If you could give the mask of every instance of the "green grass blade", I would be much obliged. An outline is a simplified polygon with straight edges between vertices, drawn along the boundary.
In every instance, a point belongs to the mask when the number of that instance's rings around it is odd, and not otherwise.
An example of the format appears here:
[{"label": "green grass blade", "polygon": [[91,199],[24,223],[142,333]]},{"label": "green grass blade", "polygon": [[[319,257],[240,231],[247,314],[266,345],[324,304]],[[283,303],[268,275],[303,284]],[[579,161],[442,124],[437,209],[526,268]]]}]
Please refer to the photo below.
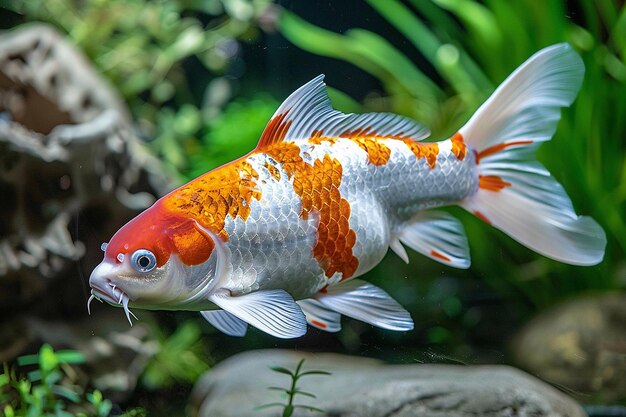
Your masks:
[{"label": "green grass blade", "polygon": [[469,84],[479,91],[489,90],[493,87],[483,72],[463,50],[459,49],[459,64],[455,73],[451,73],[448,68],[442,68],[441,62],[437,57],[439,49],[444,45],[419,18],[405,6],[396,0],[366,0],[369,4],[391,23],[408,39],[459,93],[466,93],[467,83],[458,84],[456,76],[461,75],[463,79],[472,80]]}]

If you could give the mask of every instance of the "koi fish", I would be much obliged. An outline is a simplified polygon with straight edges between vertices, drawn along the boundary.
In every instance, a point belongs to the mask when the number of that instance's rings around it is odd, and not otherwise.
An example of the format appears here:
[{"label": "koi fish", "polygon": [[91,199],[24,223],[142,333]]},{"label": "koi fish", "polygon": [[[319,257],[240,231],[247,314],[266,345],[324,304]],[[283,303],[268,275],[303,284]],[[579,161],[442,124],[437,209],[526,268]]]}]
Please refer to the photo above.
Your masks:
[{"label": "koi fish", "polygon": [[571,105],[582,83],[585,65],[568,44],[558,44],[539,51],[512,73],[459,131],[446,141],[422,142],[430,131],[408,118],[386,113],[346,114],[333,110],[321,75],[304,85],[286,99],[271,118],[256,148],[245,156],[209,172],[172,191],[121,228],[103,248],[105,258],[90,275],[92,297],[123,307],[130,322],[130,306],[147,309],[199,311],[210,324],[228,335],[243,336],[250,325],[282,339],[302,336],[309,325],[331,332],[339,331],[342,314],[389,330],[406,331],[414,328],[410,314],[383,290],[358,278],[381,262],[389,248],[408,263],[406,246],[440,263],[457,268],[470,267],[469,246],[461,223],[450,215],[434,208],[456,204],[529,248],[549,258],[575,265],[593,265],[602,261],[606,240],[603,230],[591,217],[577,216],[563,188],[533,156],[538,146],[554,134],[561,108]]}]

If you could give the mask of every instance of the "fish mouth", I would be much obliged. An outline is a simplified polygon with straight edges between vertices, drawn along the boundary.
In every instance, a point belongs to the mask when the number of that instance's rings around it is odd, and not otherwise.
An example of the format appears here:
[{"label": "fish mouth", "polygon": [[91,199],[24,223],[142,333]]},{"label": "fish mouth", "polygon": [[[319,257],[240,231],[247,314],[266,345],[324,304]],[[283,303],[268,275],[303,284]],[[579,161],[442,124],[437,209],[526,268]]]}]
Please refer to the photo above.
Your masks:
[{"label": "fish mouth", "polygon": [[107,274],[103,274],[103,269],[107,269],[108,265],[101,264],[93,271],[90,277],[89,284],[91,288],[91,294],[87,302],[87,310],[90,315],[90,305],[93,300],[104,301],[112,305],[122,307],[125,313],[126,317],[132,327],[131,316],[137,319],[136,317],[129,308],[130,298],[126,292],[112,283],[110,279],[106,278]]}]

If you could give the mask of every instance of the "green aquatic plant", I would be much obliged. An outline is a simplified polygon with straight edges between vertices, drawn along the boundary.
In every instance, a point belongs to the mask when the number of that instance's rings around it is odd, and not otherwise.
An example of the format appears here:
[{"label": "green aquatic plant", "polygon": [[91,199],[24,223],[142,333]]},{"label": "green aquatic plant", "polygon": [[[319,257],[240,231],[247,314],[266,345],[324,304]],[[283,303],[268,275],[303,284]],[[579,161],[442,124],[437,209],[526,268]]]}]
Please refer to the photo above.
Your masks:
[{"label": "green aquatic plant", "polygon": [[206,359],[207,355],[200,328],[196,321],[188,321],[181,324],[169,337],[161,333],[156,327],[158,348],[157,352],[149,362],[141,378],[142,385],[151,390],[167,388],[177,383],[188,384],[194,383],[210,366]]},{"label": "green aquatic plant", "polygon": [[215,103],[211,83],[218,79],[226,80],[235,76],[230,69],[232,63],[237,61],[240,39],[249,42],[259,35],[258,22],[271,0],[129,0],[34,0],[28,1],[8,0],[1,6],[23,16],[24,21],[46,21],[61,29],[87,55],[100,72],[114,84],[127,103],[138,126],[149,141],[150,148],[161,157],[166,164],[177,171],[186,167],[189,146],[197,144],[206,120],[207,107],[219,106],[230,99],[231,91],[222,92],[219,103]]},{"label": "green aquatic plant", "polygon": [[319,370],[302,371],[302,367],[305,361],[304,357],[298,363],[293,371],[281,366],[269,367],[272,371],[289,376],[290,380],[290,384],[288,388],[271,386],[267,389],[280,392],[286,395],[286,403],[275,402],[262,405],[258,409],[277,407],[282,408],[282,417],[291,417],[295,409],[304,409],[316,412],[324,412],[321,409],[307,405],[295,404],[295,397],[298,395],[309,397],[314,399],[317,397],[313,394],[299,389],[297,384],[299,379],[305,376],[316,375],[332,375],[328,372]]},{"label": "green aquatic plant", "polygon": [[103,396],[99,390],[87,391],[76,381],[77,377],[76,372],[71,366],[84,363],[86,358],[79,352],[68,350],[55,352],[49,344],[43,344],[38,354],[22,356],[16,360],[20,367],[35,366],[25,377],[18,376],[17,372],[6,364],[0,377],[0,409],[5,417],[46,417],[50,416],[61,417],[105,417],[109,415],[113,404]]},{"label": "green aquatic plant", "polygon": [[[189,180],[204,173],[211,167],[217,167],[244,155],[253,149],[258,141],[264,128],[279,104],[276,100],[268,95],[259,95],[250,99],[241,98],[227,104],[221,113],[208,122],[206,132],[202,137],[202,141],[196,149],[192,151],[189,160],[189,169],[184,172]],[[235,134],[238,140],[232,139]]]},{"label": "green aquatic plant", "polygon": [[[280,13],[279,30],[293,44],[311,53],[349,62],[380,80],[384,92],[382,98],[366,99],[363,104],[366,111],[392,111],[412,117],[432,129],[434,138],[448,137],[459,128],[507,75],[528,57],[546,45],[569,41],[585,60],[586,72],[584,84],[573,106],[564,111],[554,139],[540,148],[540,159],[564,186],[578,211],[593,216],[607,232],[608,242],[605,261],[597,267],[587,268],[574,267],[536,256],[496,230],[458,209],[451,209],[466,225],[472,253],[472,269],[468,272],[454,271],[455,276],[474,274],[505,297],[539,309],[573,293],[593,289],[614,289],[624,285],[620,275],[626,249],[626,157],[623,135],[626,130],[626,119],[612,116],[626,113],[626,5],[609,1],[578,0],[573,2],[555,1],[546,4],[525,0],[515,2],[456,0],[366,0],[367,4],[406,38],[408,47],[416,49],[426,62],[418,66],[380,34],[357,28],[338,33],[319,27],[286,10]],[[402,275],[410,274],[407,269],[389,263],[383,267],[386,277],[392,272]],[[388,281],[374,271],[370,276],[371,281]]]}]

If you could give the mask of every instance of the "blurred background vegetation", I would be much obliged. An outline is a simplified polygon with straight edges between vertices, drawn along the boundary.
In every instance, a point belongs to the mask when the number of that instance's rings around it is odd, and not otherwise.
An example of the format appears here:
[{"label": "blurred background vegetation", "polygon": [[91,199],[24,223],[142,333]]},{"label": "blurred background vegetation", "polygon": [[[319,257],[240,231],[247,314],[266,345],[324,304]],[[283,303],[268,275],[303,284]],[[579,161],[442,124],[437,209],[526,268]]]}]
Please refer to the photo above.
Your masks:
[{"label": "blurred background vegetation", "polygon": [[459,209],[450,209],[464,224],[468,232],[473,264],[469,271],[452,270],[413,253],[408,267],[391,254],[365,278],[386,289],[412,313],[417,329],[404,335],[375,329],[358,321],[344,320],[344,330],[335,336],[311,329],[303,339],[281,342],[254,331],[241,340],[220,335],[194,315],[186,313],[157,313],[163,344],[169,346],[142,378],[142,391],[190,384],[210,363],[247,349],[276,346],[363,354],[400,362],[510,363],[506,342],[525,321],[556,303],[579,294],[605,290],[624,291],[626,282],[626,5],[612,0],[533,1],[465,0],[379,0],[316,2],[253,0],[34,0],[26,2],[8,0],[0,10],[0,21],[5,29],[31,21],[47,21],[61,30],[78,46],[127,101],[144,144],[163,161],[168,170],[182,182],[252,150],[271,114],[286,95],[319,73],[326,73],[334,106],[346,112],[389,111],[409,116],[432,129],[434,141],[445,138],[456,131],[509,73],[541,47],[567,41],[581,54],[586,66],[585,82],[573,107],[564,110],[555,138],[541,148],[539,158],[568,191],[578,212],[593,216],[607,231],[608,243],[605,261],[594,267],[575,267],[548,260],[528,250]]}]

